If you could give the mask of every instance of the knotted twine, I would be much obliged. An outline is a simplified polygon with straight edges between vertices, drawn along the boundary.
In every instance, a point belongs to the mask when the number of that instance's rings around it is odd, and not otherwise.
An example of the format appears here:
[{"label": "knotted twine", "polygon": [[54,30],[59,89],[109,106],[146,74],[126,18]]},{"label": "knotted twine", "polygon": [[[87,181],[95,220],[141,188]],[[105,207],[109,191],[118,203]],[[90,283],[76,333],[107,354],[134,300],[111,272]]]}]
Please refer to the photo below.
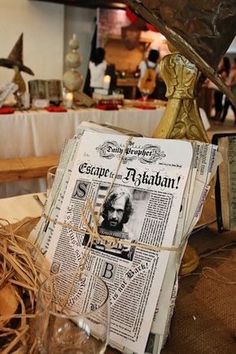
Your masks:
[{"label": "knotted twine", "polygon": [[[93,242],[96,240],[102,241],[105,240],[107,249],[120,246],[118,245],[125,245],[145,250],[157,252],[164,251],[178,252],[179,254],[178,261],[180,262],[182,252],[181,252],[187,239],[184,239],[179,247],[171,246],[160,246],[147,244],[140,242],[136,242],[109,235],[103,235],[98,232],[98,222],[101,212],[101,206],[97,217],[91,201],[88,199],[85,205],[81,211],[81,217],[82,221],[86,228],[85,230],[78,227],[74,226],[69,223],[59,221],[55,219],[44,213],[42,215],[47,221],[51,222],[55,225],[59,225],[70,230],[80,233],[88,232],[89,238],[88,242],[84,248],[84,252],[82,253],[80,261],[76,269],[72,278],[71,283],[61,305],[61,309],[64,309],[70,296],[74,283],[76,276],[82,272],[85,268],[86,263],[88,259]],[[113,186],[122,162],[124,157],[127,152],[128,147],[133,137],[129,136],[125,144],[125,146],[120,156],[117,167],[109,187],[107,191],[106,196],[104,202],[105,202]],[[90,225],[85,215],[87,214],[91,220]]]}]

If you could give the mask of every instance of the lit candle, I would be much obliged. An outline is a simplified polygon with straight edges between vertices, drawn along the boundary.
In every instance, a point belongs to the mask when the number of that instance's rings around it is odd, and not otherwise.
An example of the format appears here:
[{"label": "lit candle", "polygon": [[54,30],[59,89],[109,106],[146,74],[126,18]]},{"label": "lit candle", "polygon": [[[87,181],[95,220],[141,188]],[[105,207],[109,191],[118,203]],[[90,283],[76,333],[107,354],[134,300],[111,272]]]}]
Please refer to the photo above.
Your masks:
[{"label": "lit candle", "polygon": [[111,76],[107,75],[105,75],[103,81],[103,88],[105,89],[109,89],[110,88]]},{"label": "lit candle", "polygon": [[66,108],[71,108],[73,103],[73,93],[69,92],[67,93],[66,94],[66,98],[65,100]]}]

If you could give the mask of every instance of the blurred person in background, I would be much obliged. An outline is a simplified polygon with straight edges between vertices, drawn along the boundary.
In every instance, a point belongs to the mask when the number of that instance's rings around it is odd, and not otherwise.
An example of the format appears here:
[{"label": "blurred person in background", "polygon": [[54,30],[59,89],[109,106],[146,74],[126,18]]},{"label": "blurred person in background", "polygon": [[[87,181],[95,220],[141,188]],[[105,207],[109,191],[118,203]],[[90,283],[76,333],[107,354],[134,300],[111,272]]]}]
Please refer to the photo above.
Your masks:
[{"label": "blurred person in background", "polygon": [[[218,68],[217,72],[224,82],[227,84],[229,77],[231,67],[230,60],[228,57],[223,57],[218,66]],[[215,90],[214,94],[214,98],[215,114],[214,119],[218,121],[220,120],[223,110],[223,92],[222,92],[219,90]]]},{"label": "blurred person in background", "polygon": [[[156,86],[156,83],[158,71],[158,60],[160,56],[160,55],[159,51],[155,49],[151,49],[148,55],[147,59],[143,59],[140,63],[139,62],[138,69],[140,73],[139,80],[137,86],[137,93],[136,98],[138,98],[142,97],[142,83],[146,73],[147,69],[151,69],[153,73],[153,74],[150,78],[150,80],[154,81],[155,79],[155,84],[154,82],[153,86]],[[151,94],[147,96],[150,97],[151,97],[152,91]]]},{"label": "blurred person in background", "polygon": [[[236,58],[234,58],[233,64],[230,70],[229,76],[227,81],[226,82],[227,84],[231,89],[234,95],[236,96]],[[224,122],[228,112],[228,108],[231,107],[233,111],[234,115],[234,122],[236,125],[236,109],[234,106],[226,96],[225,101],[223,107],[223,109],[220,117],[220,121],[223,122]]]},{"label": "blurred person in background", "polygon": [[92,55],[89,64],[90,84],[89,83],[90,89],[90,95],[92,96],[93,93],[96,88],[103,89],[104,82],[104,78],[106,71],[107,67],[107,63],[105,59],[105,49],[101,47],[97,47]]}]

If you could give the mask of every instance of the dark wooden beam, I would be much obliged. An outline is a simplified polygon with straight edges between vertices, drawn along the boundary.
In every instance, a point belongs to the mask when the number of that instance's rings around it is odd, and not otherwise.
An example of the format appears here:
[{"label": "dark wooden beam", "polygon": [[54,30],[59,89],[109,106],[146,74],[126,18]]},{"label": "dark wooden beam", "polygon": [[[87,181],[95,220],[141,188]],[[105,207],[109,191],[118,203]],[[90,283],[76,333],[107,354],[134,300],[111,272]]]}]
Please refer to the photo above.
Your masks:
[{"label": "dark wooden beam", "polygon": [[33,1],[38,1],[54,3],[62,4],[72,6],[82,7],[91,8],[109,8],[124,9],[126,6],[126,0],[78,0],[30,0]]}]

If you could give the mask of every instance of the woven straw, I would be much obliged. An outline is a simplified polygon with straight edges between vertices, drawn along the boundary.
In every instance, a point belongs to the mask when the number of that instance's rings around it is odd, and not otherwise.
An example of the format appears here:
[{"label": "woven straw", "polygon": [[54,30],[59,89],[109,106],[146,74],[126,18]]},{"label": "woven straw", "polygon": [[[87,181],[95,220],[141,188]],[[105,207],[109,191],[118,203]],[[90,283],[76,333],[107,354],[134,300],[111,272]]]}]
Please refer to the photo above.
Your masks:
[{"label": "woven straw", "polygon": [[[225,252],[213,257],[208,257],[201,261],[203,268],[207,265],[210,269],[203,274],[194,276],[189,276],[181,279],[175,309],[168,340],[161,354],[167,354],[176,353],[180,354],[184,353],[199,354],[230,354],[235,353],[236,345],[236,275],[236,249]],[[220,281],[222,275],[223,276],[235,283],[231,285]],[[215,269],[218,273],[212,273]]]}]

